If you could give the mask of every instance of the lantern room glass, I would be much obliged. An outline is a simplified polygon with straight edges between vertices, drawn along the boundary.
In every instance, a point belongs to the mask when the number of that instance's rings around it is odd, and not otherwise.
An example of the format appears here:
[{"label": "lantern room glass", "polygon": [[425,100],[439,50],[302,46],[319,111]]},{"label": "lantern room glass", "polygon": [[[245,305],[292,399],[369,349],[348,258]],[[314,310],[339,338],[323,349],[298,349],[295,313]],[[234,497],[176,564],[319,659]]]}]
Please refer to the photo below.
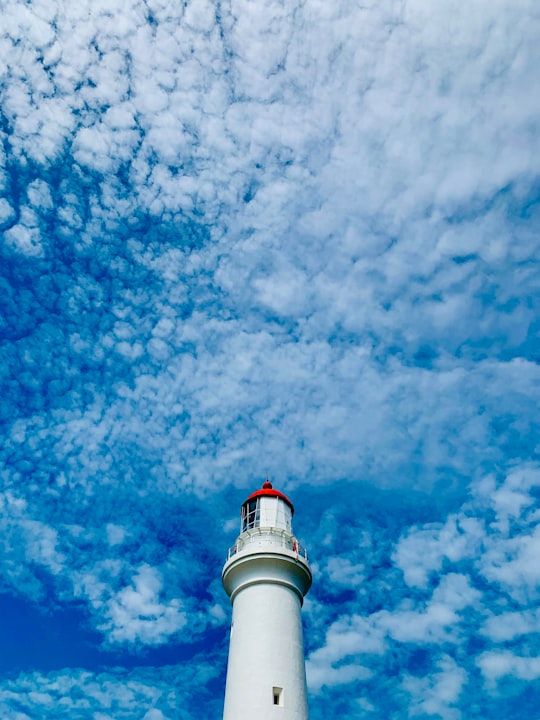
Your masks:
[{"label": "lantern room glass", "polygon": [[241,517],[242,521],[241,532],[260,526],[260,498],[255,498],[245,503],[242,507]]}]

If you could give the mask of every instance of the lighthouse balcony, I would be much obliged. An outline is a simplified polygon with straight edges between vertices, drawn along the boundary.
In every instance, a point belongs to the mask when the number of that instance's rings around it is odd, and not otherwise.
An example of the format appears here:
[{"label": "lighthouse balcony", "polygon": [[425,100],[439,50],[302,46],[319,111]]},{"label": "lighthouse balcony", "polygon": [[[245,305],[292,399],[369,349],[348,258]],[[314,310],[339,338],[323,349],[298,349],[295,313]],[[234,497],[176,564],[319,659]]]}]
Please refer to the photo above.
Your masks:
[{"label": "lighthouse balcony", "polygon": [[256,527],[244,531],[234,544],[229,550],[227,560],[229,560],[239,553],[265,550],[269,551],[276,550],[284,550],[302,560],[308,563],[308,557],[307,550],[303,547],[295,536],[282,529],[267,527]]}]

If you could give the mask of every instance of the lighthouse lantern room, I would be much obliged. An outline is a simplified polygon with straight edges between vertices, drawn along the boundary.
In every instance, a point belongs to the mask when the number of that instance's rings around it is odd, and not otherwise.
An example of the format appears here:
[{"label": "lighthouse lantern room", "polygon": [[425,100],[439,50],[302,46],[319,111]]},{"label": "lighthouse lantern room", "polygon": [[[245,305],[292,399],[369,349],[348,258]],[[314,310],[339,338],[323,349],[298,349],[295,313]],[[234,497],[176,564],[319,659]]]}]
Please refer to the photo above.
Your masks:
[{"label": "lighthouse lantern room", "polygon": [[251,494],[241,507],[241,532],[254,528],[271,528],[280,529],[292,534],[292,518],[294,511],[293,505],[283,493],[273,489],[272,484],[266,480],[261,489]]}]

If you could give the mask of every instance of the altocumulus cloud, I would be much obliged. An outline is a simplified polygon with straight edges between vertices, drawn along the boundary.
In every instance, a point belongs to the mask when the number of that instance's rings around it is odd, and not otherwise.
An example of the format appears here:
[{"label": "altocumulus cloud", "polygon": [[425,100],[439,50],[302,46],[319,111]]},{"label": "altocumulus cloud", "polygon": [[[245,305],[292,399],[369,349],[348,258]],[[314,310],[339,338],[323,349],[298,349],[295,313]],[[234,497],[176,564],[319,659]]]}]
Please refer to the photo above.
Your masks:
[{"label": "altocumulus cloud", "polygon": [[41,662],[35,647],[14,663],[0,686],[2,713],[11,717],[90,717],[133,717],[202,718],[220,715],[228,613],[218,576],[238,504],[267,471],[298,505],[298,528],[311,548],[317,580],[305,606],[312,719],[326,716],[329,702],[341,717],[522,717],[539,705],[538,548],[538,165],[538,14],[533,2],[422,3],[228,2],[60,2],[41,0],[22,4],[1,2],[0,59],[1,402],[0,589],[14,609],[28,601],[61,626],[64,614],[76,607],[99,647],[99,660],[76,660],[65,668]]},{"label": "altocumulus cloud", "polygon": [[146,720],[162,720],[169,717],[187,718],[192,716],[180,709],[186,706],[195,694],[208,700],[209,695],[206,686],[215,673],[210,665],[202,660],[195,671],[189,667],[161,667],[158,673],[153,669],[141,669],[128,673],[112,670],[108,672],[93,673],[79,669],[45,675],[35,672],[19,676],[17,682],[5,681],[0,692],[0,708],[6,717],[22,720],[29,717],[54,718],[90,717],[105,720],[112,718],[129,718],[135,715]]}]

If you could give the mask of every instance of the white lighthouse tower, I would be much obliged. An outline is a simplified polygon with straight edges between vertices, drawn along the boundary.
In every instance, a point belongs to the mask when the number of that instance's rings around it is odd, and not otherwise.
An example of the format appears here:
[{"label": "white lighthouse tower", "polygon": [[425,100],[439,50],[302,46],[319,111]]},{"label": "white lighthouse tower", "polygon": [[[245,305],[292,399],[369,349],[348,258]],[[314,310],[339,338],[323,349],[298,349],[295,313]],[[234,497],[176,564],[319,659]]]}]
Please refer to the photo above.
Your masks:
[{"label": "white lighthouse tower", "polygon": [[241,532],[229,554],[222,573],[223,586],[231,599],[233,607],[223,720],[308,720],[305,666],[301,618],[300,614],[303,598],[311,586],[312,578],[305,551],[293,534],[292,526],[293,506],[290,500],[267,481],[243,503],[241,510]]}]

